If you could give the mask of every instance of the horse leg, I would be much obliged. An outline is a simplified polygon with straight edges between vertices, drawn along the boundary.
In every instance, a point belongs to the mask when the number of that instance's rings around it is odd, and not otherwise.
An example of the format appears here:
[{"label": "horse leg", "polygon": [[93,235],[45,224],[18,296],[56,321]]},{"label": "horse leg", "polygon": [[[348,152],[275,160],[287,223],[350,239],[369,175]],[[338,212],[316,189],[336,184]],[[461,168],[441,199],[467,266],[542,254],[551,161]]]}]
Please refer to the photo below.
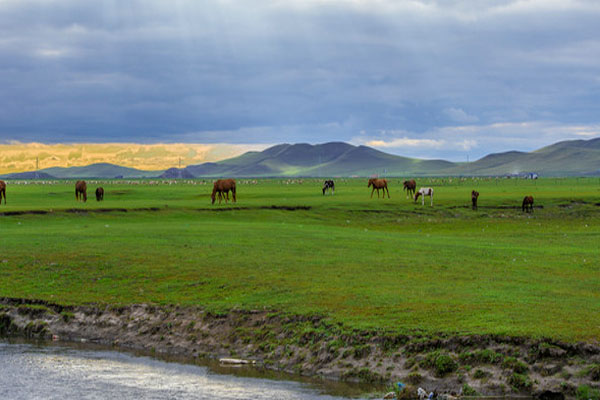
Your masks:
[{"label": "horse leg", "polygon": [[431,202],[430,206],[433,206],[433,194],[431,194],[430,197]]},{"label": "horse leg", "polygon": [[373,198],[374,190],[375,192],[375,187],[373,187],[371,195],[371,198]]},{"label": "horse leg", "polygon": [[388,193],[388,200],[390,198],[389,189],[389,187],[388,189],[386,185],[387,195]]}]

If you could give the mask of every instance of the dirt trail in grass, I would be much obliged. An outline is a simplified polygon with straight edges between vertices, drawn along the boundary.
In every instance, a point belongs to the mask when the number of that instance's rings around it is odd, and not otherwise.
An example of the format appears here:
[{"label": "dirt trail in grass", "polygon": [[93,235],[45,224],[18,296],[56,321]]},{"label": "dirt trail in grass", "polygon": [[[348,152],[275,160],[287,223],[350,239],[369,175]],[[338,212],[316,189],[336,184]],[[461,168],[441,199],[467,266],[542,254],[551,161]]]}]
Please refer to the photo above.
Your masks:
[{"label": "dirt trail in grass", "polygon": [[88,342],[114,346],[118,349],[143,351],[149,354],[167,354],[191,359],[229,357],[254,360],[259,367],[303,375],[374,383],[383,385],[401,381],[409,385],[409,393],[419,386],[442,393],[460,392],[486,395],[537,394],[548,391],[574,396],[578,387],[585,385],[598,388],[600,384],[600,344],[572,343],[495,335],[441,336],[404,335],[375,330],[350,329],[339,323],[334,323],[318,315],[290,315],[261,310],[236,310],[220,314],[211,313],[195,307],[140,305],[120,306],[65,306],[47,302],[2,297],[0,301],[0,337],[21,337],[72,342]]}]

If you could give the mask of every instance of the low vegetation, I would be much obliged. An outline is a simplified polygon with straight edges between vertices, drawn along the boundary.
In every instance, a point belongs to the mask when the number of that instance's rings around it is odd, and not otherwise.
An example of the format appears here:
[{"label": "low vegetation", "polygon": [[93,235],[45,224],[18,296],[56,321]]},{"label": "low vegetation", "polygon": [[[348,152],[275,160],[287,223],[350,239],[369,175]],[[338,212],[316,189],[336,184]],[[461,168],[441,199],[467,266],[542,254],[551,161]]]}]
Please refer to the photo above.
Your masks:
[{"label": "low vegetation", "polygon": [[[351,327],[385,329],[404,334],[493,334],[552,338],[570,341],[600,337],[600,280],[597,245],[600,241],[600,183],[597,178],[521,180],[509,179],[421,179],[417,185],[435,187],[434,207],[416,205],[402,191],[401,179],[389,179],[391,199],[370,199],[365,179],[337,180],[335,196],[322,196],[320,179],[238,180],[238,203],[210,206],[211,182],[201,180],[184,182],[104,181],[105,201],[75,203],[73,183],[19,185],[8,181],[8,204],[0,206],[0,296],[41,299],[63,304],[105,303],[119,305],[138,303],[198,305],[217,313],[233,309],[268,309],[299,314],[322,315]],[[469,365],[503,362],[491,354],[466,355]],[[523,196],[530,194],[535,197],[534,212],[526,215],[519,210]],[[470,210],[470,190],[480,191],[479,211]],[[369,349],[357,347],[348,352],[348,357],[363,357]],[[100,183],[88,181],[89,194]],[[523,371],[517,363],[511,367],[517,375]],[[516,376],[515,385],[525,385]]]}]

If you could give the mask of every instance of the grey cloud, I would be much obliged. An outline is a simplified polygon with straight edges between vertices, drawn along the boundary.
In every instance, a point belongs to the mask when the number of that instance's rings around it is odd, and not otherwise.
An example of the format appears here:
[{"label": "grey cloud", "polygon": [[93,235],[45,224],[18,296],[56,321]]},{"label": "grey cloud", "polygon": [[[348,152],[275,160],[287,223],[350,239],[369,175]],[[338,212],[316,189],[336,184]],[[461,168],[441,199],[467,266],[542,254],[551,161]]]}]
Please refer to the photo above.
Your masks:
[{"label": "grey cloud", "polygon": [[[0,18],[8,23],[0,25],[0,139],[51,141],[109,141],[284,142],[350,140],[363,130],[376,139],[377,132],[406,131],[417,139],[439,140],[455,126],[473,122],[481,126],[532,121],[552,121],[561,126],[598,123],[599,100],[598,57],[593,57],[599,47],[598,8],[594,2],[534,2],[535,8],[511,1],[462,1],[382,2],[306,1],[302,2],[146,1],[86,2],[68,0],[54,1],[0,1]],[[489,151],[499,151],[508,143],[495,141],[496,135],[511,137],[509,132],[480,130],[476,143],[489,143]],[[574,136],[566,129],[563,138]],[[443,147],[435,155],[444,156]]]}]

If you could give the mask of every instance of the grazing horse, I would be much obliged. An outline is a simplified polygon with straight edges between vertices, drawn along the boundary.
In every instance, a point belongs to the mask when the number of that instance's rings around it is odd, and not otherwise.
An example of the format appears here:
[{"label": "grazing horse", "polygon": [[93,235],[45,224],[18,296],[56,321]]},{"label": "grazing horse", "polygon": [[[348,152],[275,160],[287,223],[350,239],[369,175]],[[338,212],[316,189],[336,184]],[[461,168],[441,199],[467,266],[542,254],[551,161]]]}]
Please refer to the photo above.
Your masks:
[{"label": "grazing horse", "polygon": [[477,201],[479,196],[479,192],[472,190],[471,196],[472,204],[472,208],[473,210],[477,210]]},{"label": "grazing horse", "polygon": [[214,204],[216,198],[216,194],[218,193],[219,199],[219,203],[220,205],[222,198],[225,194],[226,204],[229,199],[229,195],[228,194],[231,189],[233,202],[236,202],[236,185],[235,180],[231,179],[224,179],[222,180],[218,180],[214,182],[212,194],[211,193],[212,204]]},{"label": "grazing horse", "polygon": [[104,191],[105,190],[101,187],[98,187],[95,192],[97,202],[98,201],[103,201]]},{"label": "grazing horse", "polygon": [[333,180],[325,180],[322,190],[324,196],[326,192],[329,188],[331,190],[331,194],[334,195],[335,185]]},{"label": "grazing horse", "polygon": [[6,184],[4,181],[0,180],[0,204],[2,203],[2,199],[4,196],[4,202],[6,205]]},{"label": "grazing horse", "polygon": [[415,203],[419,197],[420,196],[422,196],[422,205],[424,205],[424,197],[426,196],[430,196],[431,202],[431,207],[433,204],[433,189],[431,188],[422,188],[417,191],[414,198]]},{"label": "grazing horse", "polygon": [[405,180],[403,183],[403,190],[406,190],[407,192],[407,198],[412,197],[414,196],[416,189],[416,184],[415,180]]},{"label": "grazing horse", "polygon": [[85,181],[77,181],[75,187],[75,192],[76,200],[78,201],[82,200],[84,202],[88,201],[87,200],[87,186]]},{"label": "grazing horse", "polygon": [[525,212],[533,212],[534,209],[533,208],[534,200],[532,196],[525,196],[522,203],[522,211]]},{"label": "grazing horse", "polygon": [[371,197],[372,199],[374,191],[377,189],[378,197],[379,199],[379,189],[383,189],[383,198],[385,198],[385,194],[387,190],[388,198],[390,198],[389,191],[386,179],[371,178],[368,182],[368,187],[374,186],[373,187]]}]

